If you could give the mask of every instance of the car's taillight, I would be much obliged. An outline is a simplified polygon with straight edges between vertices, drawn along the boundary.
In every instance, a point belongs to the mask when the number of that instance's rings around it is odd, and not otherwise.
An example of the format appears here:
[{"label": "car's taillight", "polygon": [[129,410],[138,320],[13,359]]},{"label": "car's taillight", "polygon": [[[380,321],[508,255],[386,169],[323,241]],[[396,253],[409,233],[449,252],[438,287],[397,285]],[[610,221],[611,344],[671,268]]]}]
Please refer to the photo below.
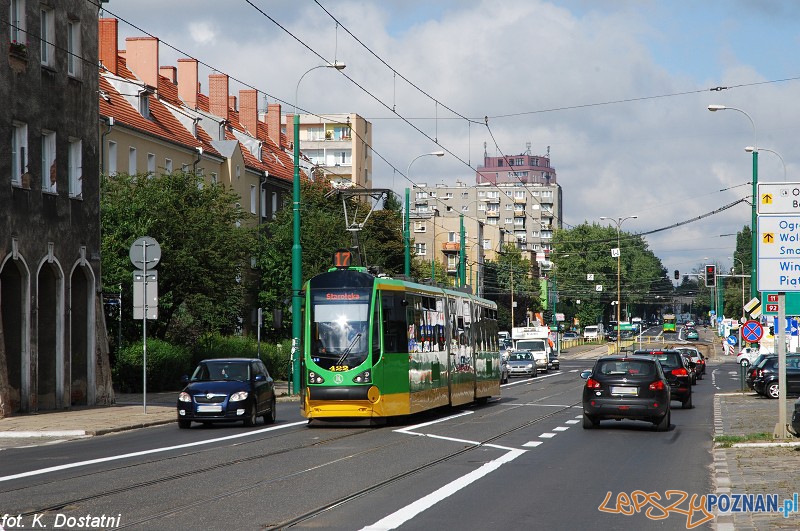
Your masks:
[{"label": "car's taillight", "polygon": [[671,371],[673,375],[678,376],[688,376],[688,371],[684,368],[678,368],[680,369],[675,369]]},{"label": "car's taillight", "polygon": [[586,382],[586,387],[590,389],[599,389],[601,386],[600,382],[592,378],[588,378]]},{"label": "car's taillight", "polygon": [[649,387],[650,390],[663,390],[665,389],[665,385],[663,381],[661,379],[650,384]]}]

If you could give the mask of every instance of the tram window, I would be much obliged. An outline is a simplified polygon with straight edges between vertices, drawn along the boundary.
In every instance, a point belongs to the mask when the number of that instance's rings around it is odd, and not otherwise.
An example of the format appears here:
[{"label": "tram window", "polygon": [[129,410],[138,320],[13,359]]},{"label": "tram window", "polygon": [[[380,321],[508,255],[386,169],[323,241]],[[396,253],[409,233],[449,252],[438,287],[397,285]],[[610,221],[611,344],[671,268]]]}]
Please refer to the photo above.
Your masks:
[{"label": "tram window", "polygon": [[397,352],[407,352],[408,348],[408,342],[406,316],[406,306],[404,303],[405,293],[382,293],[381,298],[383,318],[383,328],[384,352],[396,353]]},{"label": "tram window", "polygon": [[372,364],[374,365],[380,360],[380,326],[381,322],[380,313],[380,308],[377,304],[374,306],[373,319],[372,342]]}]

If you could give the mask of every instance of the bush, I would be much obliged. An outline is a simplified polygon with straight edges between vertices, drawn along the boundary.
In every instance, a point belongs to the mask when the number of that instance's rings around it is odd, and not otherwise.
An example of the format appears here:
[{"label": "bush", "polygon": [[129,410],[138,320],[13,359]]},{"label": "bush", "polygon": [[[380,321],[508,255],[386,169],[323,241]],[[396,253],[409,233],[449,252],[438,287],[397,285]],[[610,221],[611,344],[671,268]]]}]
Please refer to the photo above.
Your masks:
[{"label": "bush", "polygon": [[[187,349],[156,339],[147,339],[147,391],[168,391],[179,390],[182,386],[181,377],[192,370],[191,355]],[[125,346],[118,354],[114,369],[114,382],[121,392],[142,392],[143,364],[143,350],[141,342]]]},{"label": "bush", "polygon": [[[203,359],[216,358],[232,358],[236,357],[249,358],[257,358],[258,350],[258,343],[255,338],[243,336],[223,336],[215,334],[205,337],[199,341],[192,357],[194,365]],[[288,376],[289,360],[291,345],[291,340],[285,340],[278,344],[261,342],[261,354],[260,358],[264,363],[271,377],[275,380],[286,380]]]}]

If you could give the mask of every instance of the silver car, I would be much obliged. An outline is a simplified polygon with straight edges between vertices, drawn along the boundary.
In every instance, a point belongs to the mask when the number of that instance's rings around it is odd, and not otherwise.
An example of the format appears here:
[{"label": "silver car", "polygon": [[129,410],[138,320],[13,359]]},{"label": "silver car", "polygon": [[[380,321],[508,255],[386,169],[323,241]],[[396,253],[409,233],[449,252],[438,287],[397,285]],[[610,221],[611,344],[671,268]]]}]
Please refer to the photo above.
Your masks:
[{"label": "silver car", "polygon": [[535,377],[539,373],[532,353],[526,350],[513,350],[508,352],[508,357],[507,362],[509,369],[509,377],[520,376],[526,376]]}]

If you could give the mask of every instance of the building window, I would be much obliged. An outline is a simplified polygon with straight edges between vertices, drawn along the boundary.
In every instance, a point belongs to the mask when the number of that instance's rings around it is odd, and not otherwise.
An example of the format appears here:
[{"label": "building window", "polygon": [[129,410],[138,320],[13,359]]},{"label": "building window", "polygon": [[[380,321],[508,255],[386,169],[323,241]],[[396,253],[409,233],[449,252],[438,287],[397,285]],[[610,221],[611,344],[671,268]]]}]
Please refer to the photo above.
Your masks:
[{"label": "building window", "polygon": [[334,140],[347,140],[351,139],[351,131],[350,127],[344,126],[340,126],[338,127],[334,127],[333,136]]},{"label": "building window", "polygon": [[417,233],[425,233],[426,231],[426,222],[424,222],[416,221],[414,225],[414,232]]},{"label": "building window", "polygon": [[22,175],[28,171],[28,145],[27,124],[16,122],[12,122],[12,129],[11,156],[12,160],[11,169],[11,183],[18,185],[22,184]]},{"label": "building window", "polygon": [[491,217],[486,220],[487,225],[497,225],[498,219],[499,218]]},{"label": "building window", "polygon": [[320,149],[311,149],[307,150],[304,150],[303,153],[310,161],[313,165],[324,165],[325,159],[324,154],[324,150]]},{"label": "building window", "polygon": [[513,218],[505,218],[504,221],[505,224],[512,224],[513,222]]},{"label": "building window", "polygon": [[260,216],[262,220],[266,219],[267,203],[267,198],[266,191],[263,187],[263,182],[259,187],[259,202]]},{"label": "building window", "polygon": [[459,243],[460,241],[460,237],[459,233],[455,232],[448,232],[447,235],[448,239],[447,241],[451,243]]},{"label": "building window", "polygon": [[478,203],[478,211],[481,212],[485,212],[487,208],[486,204],[484,203]]},{"label": "building window", "polygon": [[465,205],[462,205],[461,208],[462,212],[468,212],[469,210],[469,204]]},{"label": "building window", "polygon": [[305,136],[305,140],[312,141],[319,141],[324,140],[325,136],[324,127],[322,126],[310,126],[305,129],[306,134]]},{"label": "building window", "polygon": [[40,38],[41,42],[40,49],[40,54],[41,64],[47,66],[54,66],[54,44],[55,40],[54,19],[53,10],[43,7],[40,12]]},{"label": "building window", "polygon": [[82,140],[78,139],[70,139],[69,143],[68,160],[68,192],[70,197],[80,197],[82,194]]},{"label": "building window", "polygon": [[277,215],[278,205],[278,193],[276,192],[272,192],[272,219],[276,219]]},{"label": "building window", "polygon": [[152,176],[151,177],[155,175],[156,165],[155,158],[155,154],[149,153],[147,155],[147,170],[148,176]]},{"label": "building window", "polygon": [[141,116],[147,119],[150,119],[149,96],[149,91],[141,91],[138,93],[139,107],[139,112]]},{"label": "building window", "polygon": [[129,149],[129,160],[128,171],[129,175],[135,175],[137,171],[137,163],[136,156],[137,158],[136,148],[131,146]]},{"label": "building window", "polygon": [[254,185],[250,185],[250,213],[254,215],[256,214],[257,202],[257,187]]},{"label": "building window", "polygon": [[486,196],[486,192],[482,190],[480,191],[478,191],[477,196],[478,194],[478,198],[485,198]]},{"label": "building window", "polygon": [[456,254],[450,254],[447,256],[447,260],[448,264],[447,263],[448,270],[453,270],[457,269],[458,265],[459,256]]},{"label": "building window", "polygon": [[27,46],[26,20],[25,17],[25,0],[11,0],[9,13],[10,23],[10,39],[11,43],[16,43],[20,45]]},{"label": "building window", "polygon": [[81,34],[80,23],[77,21],[68,21],[67,44],[67,48],[68,54],[67,58],[68,74],[73,77],[80,77],[81,69]]},{"label": "building window", "polygon": [[488,191],[487,194],[487,198],[491,199],[495,199],[499,198],[499,192],[498,190],[494,190],[492,191]]},{"label": "building window", "polygon": [[426,249],[426,243],[420,242],[419,243],[415,243],[414,249],[417,256],[424,256],[427,254]]},{"label": "building window", "polygon": [[55,193],[57,192],[56,185],[57,180],[56,159],[56,132],[43,131],[42,136],[42,164],[41,173],[42,183],[41,181],[42,190]]},{"label": "building window", "polygon": [[426,199],[429,197],[428,196],[427,192],[423,191],[419,191],[417,192],[416,193],[416,199],[419,200]]},{"label": "building window", "polygon": [[351,165],[351,150],[335,150],[333,153],[333,164],[328,165]]},{"label": "building window", "polygon": [[484,239],[482,243],[482,246],[484,250],[491,250],[491,240],[489,239]]},{"label": "building window", "polygon": [[469,192],[462,192],[461,195],[462,199],[469,199]]},{"label": "building window", "polygon": [[239,165],[236,165],[235,171],[235,175],[237,179],[240,179],[241,175],[241,170]]},{"label": "building window", "polygon": [[113,141],[108,141],[108,151],[107,174],[112,176],[117,174],[117,143]]},{"label": "building window", "polygon": [[513,204],[509,203],[505,205],[505,210],[508,211],[514,210],[513,209]]},{"label": "building window", "polygon": [[210,177],[210,181],[212,185],[217,185],[218,183],[218,175],[216,172],[212,172]]},{"label": "building window", "polygon": [[165,161],[165,170],[167,174],[172,173],[173,169],[173,163],[172,159],[166,158]]}]

